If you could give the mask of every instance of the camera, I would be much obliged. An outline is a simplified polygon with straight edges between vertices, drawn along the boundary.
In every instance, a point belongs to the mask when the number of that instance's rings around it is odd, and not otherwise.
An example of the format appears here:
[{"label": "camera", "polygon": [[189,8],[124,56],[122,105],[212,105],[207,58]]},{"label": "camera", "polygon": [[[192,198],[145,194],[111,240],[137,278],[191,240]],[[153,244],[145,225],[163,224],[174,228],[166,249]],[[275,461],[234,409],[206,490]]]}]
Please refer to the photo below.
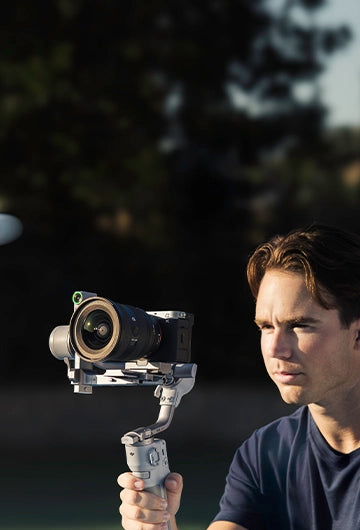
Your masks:
[{"label": "camera", "polygon": [[192,377],[191,350],[192,329],[195,317],[190,313],[175,310],[161,311],[148,311],[129,305],[121,304],[87,291],[77,291],[72,295],[73,311],[69,325],[57,326],[50,335],[49,346],[52,353],[57,359],[64,360],[68,367],[68,377],[75,384],[82,380],[82,387],[130,382],[145,383],[157,382],[162,377],[168,378],[175,375],[175,372],[182,377]]}]

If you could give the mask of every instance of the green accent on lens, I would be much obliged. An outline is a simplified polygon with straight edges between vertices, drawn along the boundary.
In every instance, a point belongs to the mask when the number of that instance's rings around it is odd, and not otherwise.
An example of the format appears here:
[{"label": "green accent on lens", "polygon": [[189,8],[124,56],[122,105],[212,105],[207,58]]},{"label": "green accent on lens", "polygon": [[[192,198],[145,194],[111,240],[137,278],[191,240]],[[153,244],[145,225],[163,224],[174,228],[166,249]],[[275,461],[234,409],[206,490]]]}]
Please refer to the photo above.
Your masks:
[{"label": "green accent on lens", "polygon": [[81,303],[82,301],[82,293],[79,291],[75,291],[72,297],[72,299],[73,303],[77,305]]}]

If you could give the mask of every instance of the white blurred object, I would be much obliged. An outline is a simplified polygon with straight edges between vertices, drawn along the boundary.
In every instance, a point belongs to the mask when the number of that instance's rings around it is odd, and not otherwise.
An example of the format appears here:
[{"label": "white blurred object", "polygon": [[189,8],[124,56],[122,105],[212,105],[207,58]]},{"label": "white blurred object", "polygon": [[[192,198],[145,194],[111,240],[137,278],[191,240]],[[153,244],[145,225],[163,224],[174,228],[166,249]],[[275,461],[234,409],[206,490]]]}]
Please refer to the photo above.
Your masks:
[{"label": "white blurred object", "polygon": [[23,228],[21,221],[16,217],[10,214],[0,213],[0,245],[4,245],[13,241],[19,237],[22,234]]}]

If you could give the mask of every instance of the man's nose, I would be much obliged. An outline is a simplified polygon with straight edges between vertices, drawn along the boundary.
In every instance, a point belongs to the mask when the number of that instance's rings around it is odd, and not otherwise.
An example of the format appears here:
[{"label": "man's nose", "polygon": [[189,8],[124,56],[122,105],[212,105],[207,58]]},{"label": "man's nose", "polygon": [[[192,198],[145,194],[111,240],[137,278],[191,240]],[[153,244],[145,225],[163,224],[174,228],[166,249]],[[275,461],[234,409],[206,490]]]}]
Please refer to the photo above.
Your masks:
[{"label": "man's nose", "polygon": [[266,341],[264,354],[270,357],[282,358],[289,359],[292,355],[292,343],[291,339],[286,331],[277,328],[268,336],[268,341]]}]

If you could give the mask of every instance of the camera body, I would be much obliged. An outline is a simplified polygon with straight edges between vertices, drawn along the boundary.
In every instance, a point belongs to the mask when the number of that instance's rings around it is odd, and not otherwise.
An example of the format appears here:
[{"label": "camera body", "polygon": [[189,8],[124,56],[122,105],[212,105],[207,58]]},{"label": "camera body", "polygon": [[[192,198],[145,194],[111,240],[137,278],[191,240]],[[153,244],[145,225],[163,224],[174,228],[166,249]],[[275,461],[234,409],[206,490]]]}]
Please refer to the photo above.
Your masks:
[{"label": "camera body", "polygon": [[90,393],[93,386],[101,385],[132,384],[170,384],[175,378],[194,377],[195,365],[191,364],[191,341],[194,318],[192,314],[177,310],[161,311],[145,311],[139,308],[118,303],[99,296],[95,293],[77,290],[72,297],[74,308],[69,325],[56,327],[50,335],[49,346],[53,355],[67,364],[69,380],[75,385],[75,392]]}]

